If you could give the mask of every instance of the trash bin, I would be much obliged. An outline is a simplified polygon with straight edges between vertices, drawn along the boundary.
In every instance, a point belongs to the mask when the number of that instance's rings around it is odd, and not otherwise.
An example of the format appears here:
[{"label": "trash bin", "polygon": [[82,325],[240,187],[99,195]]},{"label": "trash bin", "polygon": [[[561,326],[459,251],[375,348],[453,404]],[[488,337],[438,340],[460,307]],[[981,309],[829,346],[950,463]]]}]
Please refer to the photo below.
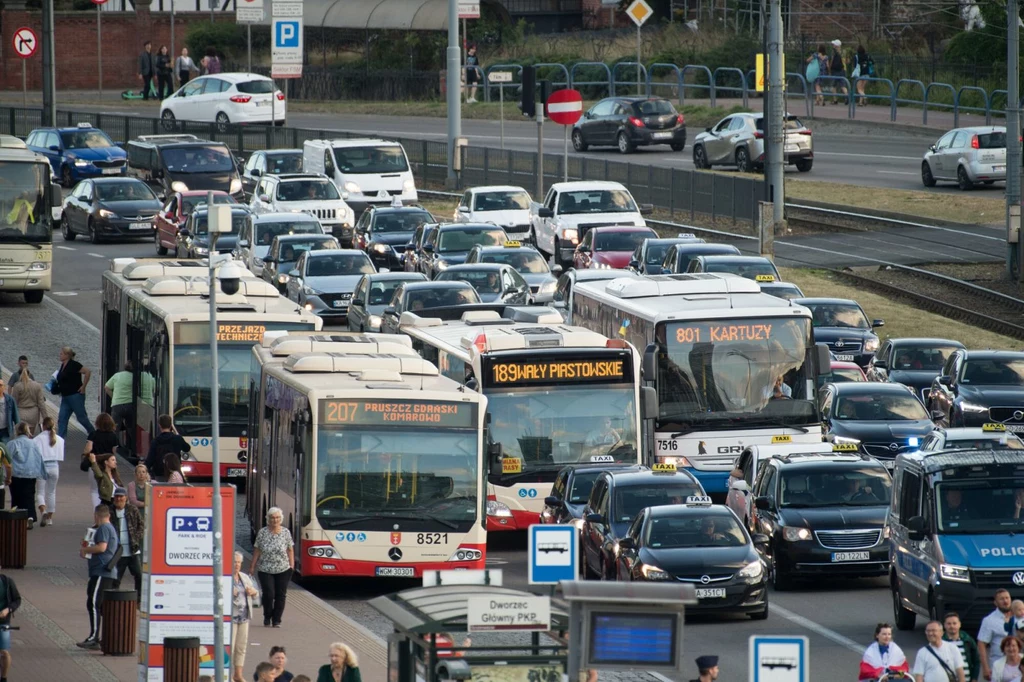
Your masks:
[{"label": "trash bin", "polygon": [[27,562],[27,521],[29,517],[29,510],[19,509],[5,509],[0,511],[0,565],[5,569],[23,569]]},{"label": "trash bin", "polygon": [[195,682],[199,679],[200,659],[200,639],[196,637],[174,637],[164,639],[164,665],[163,678],[164,682]]},{"label": "trash bin", "polygon": [[101,647],[104,655],[121,656],[134,655],[137,637],[137,594],[134,589],[130,590],[104,590],[102,613]]}]

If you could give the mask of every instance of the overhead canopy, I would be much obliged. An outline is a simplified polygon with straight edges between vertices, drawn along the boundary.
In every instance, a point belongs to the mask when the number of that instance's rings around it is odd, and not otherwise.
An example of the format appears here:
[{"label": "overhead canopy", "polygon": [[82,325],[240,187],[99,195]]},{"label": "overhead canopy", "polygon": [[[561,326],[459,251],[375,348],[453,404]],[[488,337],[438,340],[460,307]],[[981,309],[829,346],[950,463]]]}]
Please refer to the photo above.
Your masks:
[{"label": "overhead canopy", "polygon": [[307,28],[314,27],[389,30],[447,30],[448,7],[446,0],[304,0],[304,23]]}]

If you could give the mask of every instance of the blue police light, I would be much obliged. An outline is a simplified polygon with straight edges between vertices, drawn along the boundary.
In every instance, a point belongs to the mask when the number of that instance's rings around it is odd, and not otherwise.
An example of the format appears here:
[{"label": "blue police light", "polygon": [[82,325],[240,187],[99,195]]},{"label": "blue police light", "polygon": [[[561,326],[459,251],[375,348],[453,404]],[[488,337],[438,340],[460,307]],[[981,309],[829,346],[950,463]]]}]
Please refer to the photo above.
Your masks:
[{"label": "blue police light", "polygon": [[917,447],[919,444],[919,438],[915,437],[912,437],[908,438],[908,446],[913,447]]}]

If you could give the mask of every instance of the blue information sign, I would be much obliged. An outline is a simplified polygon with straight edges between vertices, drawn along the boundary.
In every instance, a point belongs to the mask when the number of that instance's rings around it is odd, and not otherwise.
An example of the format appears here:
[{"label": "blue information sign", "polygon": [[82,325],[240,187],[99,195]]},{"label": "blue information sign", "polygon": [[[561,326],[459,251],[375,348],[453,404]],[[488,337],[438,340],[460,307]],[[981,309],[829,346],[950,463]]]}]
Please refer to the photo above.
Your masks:
[{"label": "blue information sign", "polygon": [[578,546],[578,530],[572,525],[554,525],[536,524],[529,527],[528,548],[529,562],[528,579],[529,584],[556,584],[564,580],[577,580],[579,551]]},{"label": "blue information sign", "polygon": [[809,682],[809,639],[805,636],[778,636],[754,635],[749,638],[748,656],[749,682]]}]

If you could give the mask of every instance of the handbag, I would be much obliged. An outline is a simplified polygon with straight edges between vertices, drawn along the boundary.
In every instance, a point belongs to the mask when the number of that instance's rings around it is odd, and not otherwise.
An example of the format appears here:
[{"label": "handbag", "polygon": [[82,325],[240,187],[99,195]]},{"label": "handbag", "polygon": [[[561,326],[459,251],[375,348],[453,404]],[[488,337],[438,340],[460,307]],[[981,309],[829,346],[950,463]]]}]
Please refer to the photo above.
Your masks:
[{"label": "handbag", "polygon": [[940,663],[947,675],[949,682],[957,682],[957,677],[953,670],[949,666],[930,645],[925,645],[928,650]]},{"label": "handbag", "polygon": [[47,391],[54,395],[58,395],[57,388],[57,377],[60,370],[58,369],[52,374],[50,378],[45,385]]},{"label": "handbag", "polygon": [[851,78],[856,79],[860,77],[861,75],[861,70],[859,62],[854,68],[851,75]]},{"label": "handbag", "polygon": [[251,598],[252,608],[256,609],[262,607],[262,590],[261,586],[258,581],[254,580],[249,576],[247,576],[248,579],[252,584],[257,593],[256,595]]}]

